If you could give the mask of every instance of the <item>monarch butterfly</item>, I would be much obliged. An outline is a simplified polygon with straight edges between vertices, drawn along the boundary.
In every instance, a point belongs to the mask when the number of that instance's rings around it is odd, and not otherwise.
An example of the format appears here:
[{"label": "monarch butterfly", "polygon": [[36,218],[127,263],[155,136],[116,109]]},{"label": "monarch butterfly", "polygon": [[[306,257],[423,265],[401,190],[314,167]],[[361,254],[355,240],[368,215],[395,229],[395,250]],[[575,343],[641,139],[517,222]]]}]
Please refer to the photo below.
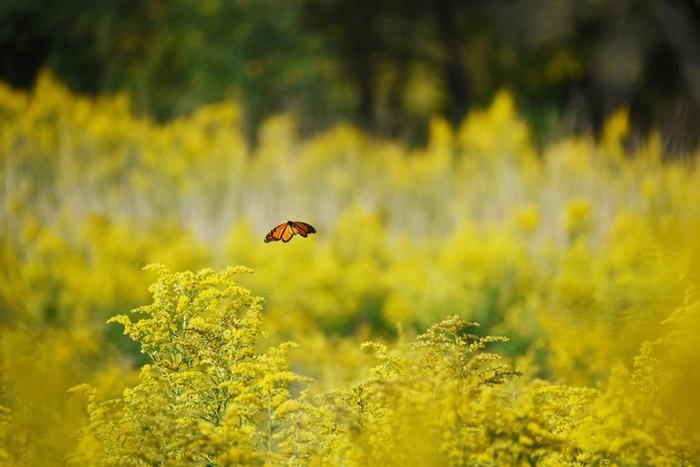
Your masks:
[{"label": "monarch butterfly", "polygon": [[309,224],[303,222],[290,220],[273,228],[266,236],[264,241],[267,243],[271,241],[277,241],[281,240],[286,243],[296,234],[298,234],[303,237],[307,237],[308,234],[316,233],[315,228]]}]

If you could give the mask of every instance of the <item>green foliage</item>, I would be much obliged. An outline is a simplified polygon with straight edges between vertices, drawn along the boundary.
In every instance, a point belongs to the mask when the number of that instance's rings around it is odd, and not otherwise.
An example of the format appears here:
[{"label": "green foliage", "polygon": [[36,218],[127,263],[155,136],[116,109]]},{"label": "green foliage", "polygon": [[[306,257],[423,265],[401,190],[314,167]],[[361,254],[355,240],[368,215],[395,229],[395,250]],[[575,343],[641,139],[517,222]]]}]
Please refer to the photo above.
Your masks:
[{"label": "green foliage", "polygon": [[638,135],[653,125],[661,127],[674,149],[697,145],[697,85],[688,71],[699,58],[691,46],[698,24],[692,5],[650,6],[641,0],[631,0],[619,8],[602,1],[548,0],[492,6],[490,2],[427,2],[412,0],[392,0],[349,2],[342,0],[169,0],[48,3],[36,0],[0,4],[0,78],[23,87],[31,87],[42,70],[51,70],[74,90],[85,93],[130,92],[139,114],[175,119],[199,107],[234,95],[245,107],[245,135],[253,139],[260,124],[277,111],[291,112],[304,130],[318,130],[342,120],[354,120],[381,134],[424,143],[428,118],[439,113],[456,125],[472,110],[492,99],[503,86],[513,90],[540,140],[548,141],[552,133],[593,128],[597,133],[616,106],[629,105]]},{"label": "green foliage", "polygon": [[219,101],[234,94],[246,105],[248,123],[254,130],[265,115],[285,110],[294,102],[297,110],[322,110],[322,98],[333,99],[334,105],[343,104],[330,93],[319,94],[320,89],[335,90],[322,66],[324,55],[319,38],[305,32],[298,3],[267,0],[253,2],[211,0],[200,2],[181,0],[164,3],[150,1],[102,2],[77,2],[60,6],[29,0],[18,4],[0,7],[0,49],[8,59],[0,69],[3,79],[24,86],[33,84],[40,70],[48,68],[77,91],[91,93],[129,91],[139,112],[158,118],[174,118],[193,111],[202,105]]}]

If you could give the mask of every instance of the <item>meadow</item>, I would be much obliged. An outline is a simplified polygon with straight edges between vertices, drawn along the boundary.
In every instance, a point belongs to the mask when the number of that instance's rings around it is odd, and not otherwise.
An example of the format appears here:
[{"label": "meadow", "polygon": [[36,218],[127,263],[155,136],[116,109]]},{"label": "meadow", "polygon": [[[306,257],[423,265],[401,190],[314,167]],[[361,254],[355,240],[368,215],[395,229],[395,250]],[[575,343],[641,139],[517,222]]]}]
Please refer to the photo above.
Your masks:
[{"label": "meadow", "polygon": [[[659,133],[631,143],[628,113],[622,108],[606,122],[601,137],[571,134],[537,146],[508,92],[499,92],[487,108],[474,111],[456,128],[437,117],[429,122],[429,144],[421,148],[376,138],[350,125],[338,125],[314,136],[301,137],[289,115],[266,119],[253,146],[243,137],[243,110],[233,101],[220,102],[164,124],[133,114],[127,94],[88,98],[72,93],[46,73],[29,93],[0,87],[0,465],[700,465],[700,257],[700,176],[695,155],[666,155]],[[268,229],[289,218],[310,222],[319,233],[287,243],[262,243]]]}]

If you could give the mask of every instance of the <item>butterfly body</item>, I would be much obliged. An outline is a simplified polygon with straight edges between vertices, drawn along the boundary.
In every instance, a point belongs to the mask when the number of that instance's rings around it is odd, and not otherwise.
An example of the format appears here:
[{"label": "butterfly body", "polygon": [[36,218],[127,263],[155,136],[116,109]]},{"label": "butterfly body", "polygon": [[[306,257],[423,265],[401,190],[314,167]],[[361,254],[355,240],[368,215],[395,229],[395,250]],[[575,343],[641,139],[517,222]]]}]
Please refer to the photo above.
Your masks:
[{"label": "butterfly body", "polygon": [[307,237],[308,234],[316,233],[315,228],[309,224],[299,221],[292,221],[290,220],[273,228],[266,236],[264,241],[267,243],[273,241],[277,241],[281,240],[285,243],[289,241],[293,236],[297,234],[303,237]]}]

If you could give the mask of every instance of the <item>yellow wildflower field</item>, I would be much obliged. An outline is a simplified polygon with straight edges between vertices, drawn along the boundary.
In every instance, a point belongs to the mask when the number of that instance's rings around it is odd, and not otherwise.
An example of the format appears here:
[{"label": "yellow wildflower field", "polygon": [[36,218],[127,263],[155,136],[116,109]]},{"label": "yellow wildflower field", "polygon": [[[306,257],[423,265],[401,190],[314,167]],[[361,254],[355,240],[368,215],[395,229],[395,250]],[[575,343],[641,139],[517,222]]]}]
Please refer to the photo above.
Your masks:
[{"label": "yellow wildflower field", "polygon": [[[509,93],[498,93],[489,107],[472,113],[455,129],[439,117],[430,122],[429,143],[422,149],[375,138],[350,125],[338,125],[314,136],[301,136],[288,115],[267,119],[252,146],[243,136],[241,110],[234,101],[211,105],[181,119],[162,124],[133,114],[126,94],[91,98],[75,95],[45,74],[28,94],[0,86],[0,465],[695,465],[700,463],[700,177],[695,156],[670,157],[656,134],[630,145],[628,114],[621,109],[607,123],[600,138],[571,135],[536,146]],[[309,221],[318,233],[286,243],[263,243],[265,232],[286,219]]]}]

